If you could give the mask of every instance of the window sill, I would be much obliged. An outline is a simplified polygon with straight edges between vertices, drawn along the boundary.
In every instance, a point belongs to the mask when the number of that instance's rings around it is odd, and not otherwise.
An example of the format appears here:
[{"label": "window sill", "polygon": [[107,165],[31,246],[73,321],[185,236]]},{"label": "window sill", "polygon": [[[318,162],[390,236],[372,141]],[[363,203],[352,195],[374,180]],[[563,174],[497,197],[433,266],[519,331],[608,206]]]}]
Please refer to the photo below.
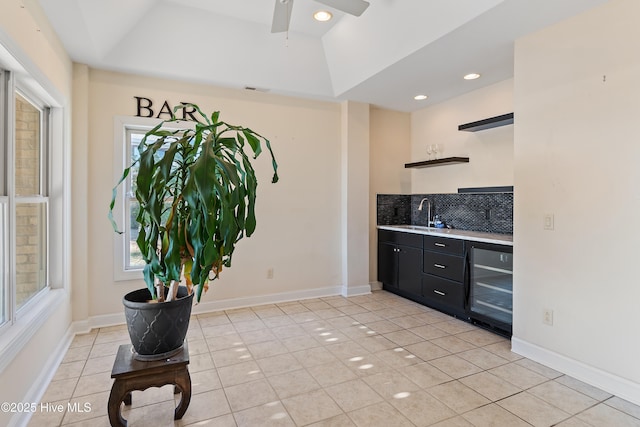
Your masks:
[{"label": "window sill", "polygon": [[7,328],[0,337],[0,373],[2,373],[22,350],[50,317],[60,307],[68,293],[63,289],[53,289],[46,292],[38,298],[25,314],[20,316],[13,325],[7,326]]},{"label": "window sill", "polygon": [[137,270],[128,270],[114,271],[114,281],[118,282],[125,281],[130,281],[143,280],[143,272],[142,268]]}]

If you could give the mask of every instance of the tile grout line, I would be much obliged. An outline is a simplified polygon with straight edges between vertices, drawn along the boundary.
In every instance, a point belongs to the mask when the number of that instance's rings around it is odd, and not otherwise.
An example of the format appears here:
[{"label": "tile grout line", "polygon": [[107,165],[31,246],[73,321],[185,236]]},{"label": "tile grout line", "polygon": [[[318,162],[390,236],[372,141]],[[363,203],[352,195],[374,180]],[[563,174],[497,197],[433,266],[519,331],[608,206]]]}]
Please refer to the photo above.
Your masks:
[{"label": "tile grout line", "polygon": [[[406,379],[416,384],[417,390],[425,392],[441,404],[453,411],[454,415],[438,422],[458,417],[483,407],[493,405],[517,395],[531,396],[543,403],[570,415],[558,423],[574,418],[600,405],[605,405],[612,410],[634,419],[639,419],[633,415],[606,402],[616,397],[596,398],[557,380],[567,375],[550,376],[553,372],[544,374],[543,364],[539,370],[531,369],[537,365],[525,364],[526,358],[509,359],[502,357],[504,338],[485,344],[481,341],[488,339],[482,335],[491,333],[472,325],[470,330],[455,330],[467,325],[458,319],[447,317],[426,307],[410,303],[382,291],[378,296],[345,298],[341,297],[328,297],[288,302],[281,305],[273,304],[215,312],[225,317],[227,323],[216,323],[203,327],[202,319],[219,316],[206,313],[194,315],[196,322],[192,332],[205,344],[206,353],[211,362],[211,368],[204,368],[203,372],[213,370],[218,377],[220,387],[209,391],[219,390],[223,392],[230,413],[217,416],[229,415],[238,423],[237,414],[243,411],[260,408],[264,403],[253,405],[238,411],[233,410],[227,389],[236,385],[249,384],[254,381],[247,381],[225,386],[219,376],[219,369],[236,365],[243,362],[236,362],[222,365],[212,356],[215,352],[228,350],[234,347],[226,344],[219,350],[213,350],[212,344],[218,336],[205,336],[204,330],[211,327],[231,327],[234,334],[239,337],[263,376],[262,380],[284,408],[287,418],[293,421],[292,413],[284,404],[284,400],[303,395],[309,392],[298,393],[283,399],[269,379],[294,371],[289,370],[268,375],[259,361],[287,355],[300,362],[294,353],[322,348],[338,359],[348,372],[355,374],[355,378],[344,379],[324,385],[316,380],[309,369],[319,365],[307,366],[300,363],[301,368],[293,370],[303,371],[315,381],[318,387],[315,391],[322,391],[340,410],[339,416],[345,416],[355,425],[354,412],[377,405],[375,403],[347,412],[327,390],[331,387],[345,384],[351,381],[360,381],[374,392],[376,397],[386,403],[411,424],[416,425],[376,388],[369,384],[365,379],[386,372]],[[534,388],[551,383],[556,383],[585,397],[593,399],[594,403],[576,413],[569,412],[530,392]],[[460,413],[429,391],[435,387],[455,383],[459,384],[490,401]],[[465,384],[461,380],[482,373],[488,373],[520,390],[496,400]],[[350,345],[358,346],[368,356],[380,360],[382,370],[372,374],[362,374],[353,371],[354,367],[348,364],[336,352],[345,351]],[[424,387],[414,381],[403,371],[409,367],[423,364],[452,379]],[[495,374],[492,370],[509,366],[513,366],[544,378],[542,382],[523,387]],[[431,362],[440,360],[443,364],[444,360],[453,356],[479,371],[454,377]],[[85,372],[101,332],[105,334],[113,332],[98,328],[70,396],[67,400],[68,405],[74,400],[81,378],[86,377]],[[426,343],[448,353],[434,358],[424,358],[405,348]],[[369,335],[360,335],[353,327],[364,326],[370,331],[374,331],[370,325],[377,322],[388,322],[397,326],[397,330]],[[469,360],[460,354],[477,350],[487,351],[487,356],[501,359],[501,364],[484,369],[479,362],[483,359],[469,356]],[[444,332],[443,336],[427,339],[410,330],[418,327],[431,327]],[[298,337],[310,339],[312,347],[290,350],[285,344],[286,340]],[[311,330],[313,326],[327,328],[327,332],[335,333],[341,342],[327,343],[316,336],[319,331]],[[287,335],[272,334],[272,330],[285,327],[300,328],[302,335]],[[284,352],[272,355],[266,347],[263,353],[257,352],[261,343],[275,343]],[[401,348],[413,357],[409,363],[393,357],[392,349]],[[279,326],[270,326],[268,318],[281,317],[291,323]],[[377,316],[378,320],[357,321],[357,317]],[[501,408],[524,422],[530,423],[510,410],[498,405]],[[268,331],[273,336],[261,338],[258,331]],[[66,409],[58,426],[63,425],[67,414]],[[101,413],[85,420],[95,419],[105,415]],[[151,402],[133,409],[139,409],[156,403]],[[118,343],[119,339],[100,344]],[[491,366],[490,362],[482,362],[483,366]],[[420,339],[414,343],[398,344]],[[245,342],[255,338],[256,342]],[[248,322],[257,322],[253,326]],[[283,313],[278,315],[276,309]]]}]

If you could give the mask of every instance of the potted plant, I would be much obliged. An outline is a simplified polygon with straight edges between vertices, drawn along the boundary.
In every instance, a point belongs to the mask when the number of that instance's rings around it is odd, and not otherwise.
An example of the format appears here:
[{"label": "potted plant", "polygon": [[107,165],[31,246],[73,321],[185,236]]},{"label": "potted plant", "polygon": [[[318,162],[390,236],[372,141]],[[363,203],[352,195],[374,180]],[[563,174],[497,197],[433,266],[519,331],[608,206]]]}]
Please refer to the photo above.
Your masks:
[{"label": "potted plant", "polygon": [[[219,111],[208,117],[194,103],[175,107],[172,119],[164,121],[146,133],[138,148],[138,159],[125,169],[119,181],[114,188],[109,213],[109,218],[115,231],[119,233],[113,214],[118,188],[134,169],[136,173],[132,185],[140,208],[136,218],[139,228],[137,242],[145,263],[143,275],[147,288],[128,293],[123,299],[130,337],[138,359],[146,360],[163,358],[180,350],[185,338],[194,295],[198,302],[211,281],[219,277],[223,267],[230,267],[236,243],[245,236],[250,237],[256,228],[255,208],[257,181],[248,151],[255,160],[261,153],[263,141],[272,158],[273,183],[278,182],[277,165],[269,140],[248,128],[232,125],[219,120]],[[189,121],[175,119],[176,113],[183,108],[195,109],[201,120]],[[149,330],[149,325],[157,326],[159,330]],[[169,123],[175,129],[162,128]]]}]

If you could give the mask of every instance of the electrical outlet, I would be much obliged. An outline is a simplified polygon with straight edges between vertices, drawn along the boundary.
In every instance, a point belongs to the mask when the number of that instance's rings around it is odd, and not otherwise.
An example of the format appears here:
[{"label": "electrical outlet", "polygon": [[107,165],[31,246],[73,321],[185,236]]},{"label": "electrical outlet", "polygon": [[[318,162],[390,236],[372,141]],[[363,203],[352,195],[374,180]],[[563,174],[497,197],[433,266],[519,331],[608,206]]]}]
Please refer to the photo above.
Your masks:
[{"label": "electrical outlet", "polygon": [[543,226],[544,230],[554,230],[554,215],[551,213],[545,213],[543,217]]},{"label": "electrical outlet", "polygon": [[543,312],[543,323],[547,325],[552,326],[553,324],[553,310],[549,309],[544,309]]},{"label": "electrical outlet", "polygon": [[274,270],[273,268],[269,268],[267,271],[267,279],[273,279],[274,277]]}]

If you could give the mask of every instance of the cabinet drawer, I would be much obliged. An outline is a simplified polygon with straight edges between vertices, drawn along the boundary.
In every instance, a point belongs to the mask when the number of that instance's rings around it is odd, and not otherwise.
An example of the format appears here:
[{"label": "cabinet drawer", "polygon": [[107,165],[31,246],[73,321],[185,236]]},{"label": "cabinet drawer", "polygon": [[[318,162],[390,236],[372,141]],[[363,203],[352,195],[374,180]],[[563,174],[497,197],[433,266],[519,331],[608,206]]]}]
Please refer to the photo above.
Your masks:
[{"label": "cabinet drawer", "polygon": [[463,284],[455,282],[435,276],[424,274],[422,277],[422,291],[424,297],[459,310],[464,310],[464,289]]},{"label": "cabinet drawer", "polygon": [[464,281],[464,258],[462,257],[424,250],[423,266],[424,272],[452,280],[460,282]]},{"label": "cabinet drawer", "polygon": [[383,242],[396,243],[400,245],[422,248],[423,244],[423,236],[420,234],[397,232],[386,230],[378,230],[378,241]]},{"label": "cabinet drawer", "polygon": [[435,236],[424,235],[424,249],[427,250],[434,251],[456,255],[462,256],[464,253],[464,240],[439,237]]}]

